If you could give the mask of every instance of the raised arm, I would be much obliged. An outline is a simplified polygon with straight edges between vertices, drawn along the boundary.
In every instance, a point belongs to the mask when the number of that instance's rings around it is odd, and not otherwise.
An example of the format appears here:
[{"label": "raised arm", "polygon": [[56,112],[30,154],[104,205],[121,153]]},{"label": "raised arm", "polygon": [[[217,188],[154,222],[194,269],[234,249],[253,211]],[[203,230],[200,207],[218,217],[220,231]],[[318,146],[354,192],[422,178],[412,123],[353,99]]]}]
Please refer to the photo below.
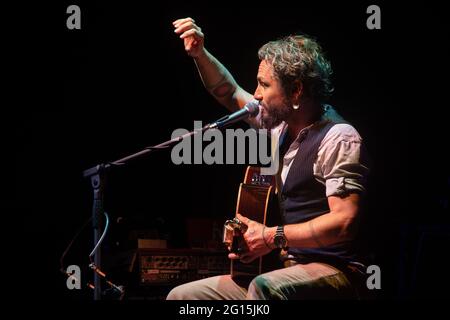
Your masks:
[{"label": "raised arm", "polygon": [[237,111],[250,101],[253,100],[253,96],[239,86],[231,74],[212,54],[208,52],[204,46],[204,35],[200,27],[196,25],[195,21],[191,18],[179,19],[173,22],[174,28],[174,32],[179,35],[184,40],[184,44],[187,54],[193,58],[198,70],[203,83],[208,92],[231,112]]}]

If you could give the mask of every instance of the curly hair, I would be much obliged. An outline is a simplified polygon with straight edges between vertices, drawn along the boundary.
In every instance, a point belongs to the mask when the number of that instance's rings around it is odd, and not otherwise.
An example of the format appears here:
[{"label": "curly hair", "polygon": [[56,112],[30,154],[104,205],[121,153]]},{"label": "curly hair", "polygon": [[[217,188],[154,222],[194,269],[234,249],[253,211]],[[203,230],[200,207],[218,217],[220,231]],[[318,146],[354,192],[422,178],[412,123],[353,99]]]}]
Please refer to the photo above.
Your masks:
[{"label": "curly hair", "polygon": [[332,69],[330,63],[324,56],[321,46],[313,39],[304,35],[291,35],[275,41],[268,42],[259,49],[258,54],[260,60],[266,60],[271,63],[274,69],[274,76],[280,80],[286,96],[290,97],[296,86],[298,81],[302,82],[304,93],[308,96],[316,100],[321,102],[331,95],[333,88],[331,82]]}]

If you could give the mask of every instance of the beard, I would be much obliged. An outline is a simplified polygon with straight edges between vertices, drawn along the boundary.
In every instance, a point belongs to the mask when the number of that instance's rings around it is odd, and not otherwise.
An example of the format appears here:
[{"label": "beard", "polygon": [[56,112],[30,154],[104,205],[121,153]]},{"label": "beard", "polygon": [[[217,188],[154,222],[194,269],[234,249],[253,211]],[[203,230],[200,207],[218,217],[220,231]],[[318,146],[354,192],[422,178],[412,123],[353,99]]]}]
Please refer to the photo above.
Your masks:
[{"label": "beard", "polygon": [[287,101],[283,101],[282,105],[276,106],[268,106],[263,108],[261,115],[261,120],[263,128],[270,130],[276,127],[282,123],[282,122],[287,120],[291,112],[291,108],[289,106]]}]

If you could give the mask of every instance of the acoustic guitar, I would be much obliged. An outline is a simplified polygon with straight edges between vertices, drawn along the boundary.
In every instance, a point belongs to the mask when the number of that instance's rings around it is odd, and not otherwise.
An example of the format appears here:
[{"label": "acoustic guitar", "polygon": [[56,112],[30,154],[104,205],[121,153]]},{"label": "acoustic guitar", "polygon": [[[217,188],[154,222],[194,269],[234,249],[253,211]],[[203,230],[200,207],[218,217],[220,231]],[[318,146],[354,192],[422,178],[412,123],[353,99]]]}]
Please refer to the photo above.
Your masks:
[{"label": "acoustic guitar", "polygon": [[[247,168],[243,183],[240,184],[236,208],[236,212],[252,220],[269,226],[278,224],[280,220],[277,200],[275,193],[276,183],[275,176],[269,175],[261,175],[260,168],[249,166]],[[276,252],[272,252],[249,263],[243,263],[238,260],[231,260],[231,277],[249,276],[253,277],[281,266],[281,263]],[[248,250],[242,235],[246,230],[246,226],[235,217],[234,219],[225,221],[223,236],[223,241],[230,252],[239,254]]]}]

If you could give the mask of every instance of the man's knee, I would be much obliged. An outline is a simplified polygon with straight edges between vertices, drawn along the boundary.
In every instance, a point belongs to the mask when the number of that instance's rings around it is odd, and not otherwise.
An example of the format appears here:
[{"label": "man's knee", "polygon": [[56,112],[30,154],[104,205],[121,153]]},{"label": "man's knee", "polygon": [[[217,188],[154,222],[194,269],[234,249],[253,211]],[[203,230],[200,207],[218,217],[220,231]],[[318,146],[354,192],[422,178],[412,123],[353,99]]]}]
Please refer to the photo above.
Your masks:
[{"label": "man's knee", "polygon": [[277,299],[282,299],[282,294],[274,285],[267,276],[263,275],[259,275],[252,280],[248,288],[248,299],[262,300]]},{"label": "man's knee", "polygon": [[223,291],[227,289],[227,287],[221,288],[220,282],[226,282],[229,277],[223,276],[217,276],[213,277],[207,278],[204,279],[186,283],[178,286],[172,289],[169,293],[166,298],[168,300],[203,300],[220,299],[223,294]]},{"label": "man's knee", "polygon": [[267,274],[260,275],[254,278],[249,287],[247,299],[256,300],[280,300],[293,299],[297,300],[322,299],[345,299],[352,295],[352,289],[344,275],[340,274],[331,275],[314,279],[299,279],[288,281],[274,278]]},{"label": "man's knee", "polygon": [[186,299],[186,294],[188,290],[187,290],[185,285],[181,285],[172,289],[169,293],[166,298],[166,300],[182,300]]},{"label": "man's knee", "polygon": [[201,282],[199,281],[195,281],[193,282],[189,282],[178,286],[172,289],[168,294],[166,298],[166,300],[196,300],[203,299],[202,294],[201,295],[202,289]]}]

